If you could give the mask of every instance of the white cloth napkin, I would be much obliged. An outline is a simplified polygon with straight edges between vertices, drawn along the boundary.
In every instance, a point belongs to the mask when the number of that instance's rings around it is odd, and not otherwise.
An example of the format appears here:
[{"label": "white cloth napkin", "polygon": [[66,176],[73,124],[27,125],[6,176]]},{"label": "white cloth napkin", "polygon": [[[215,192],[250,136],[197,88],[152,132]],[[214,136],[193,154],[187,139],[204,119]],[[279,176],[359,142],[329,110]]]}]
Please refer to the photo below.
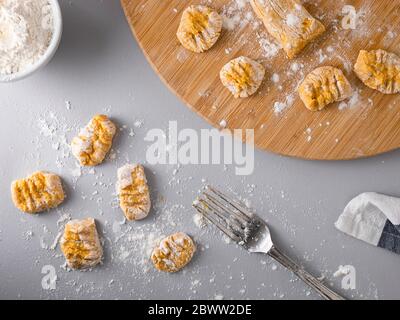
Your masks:
[{"label": "white cloth napkin", "polygon": [[350,201],[335,224],[336,228],[347,234],[371,244],[377,246],[393,251],[400,254],[400,199],[372,192],[368,192],[361,194]]}]

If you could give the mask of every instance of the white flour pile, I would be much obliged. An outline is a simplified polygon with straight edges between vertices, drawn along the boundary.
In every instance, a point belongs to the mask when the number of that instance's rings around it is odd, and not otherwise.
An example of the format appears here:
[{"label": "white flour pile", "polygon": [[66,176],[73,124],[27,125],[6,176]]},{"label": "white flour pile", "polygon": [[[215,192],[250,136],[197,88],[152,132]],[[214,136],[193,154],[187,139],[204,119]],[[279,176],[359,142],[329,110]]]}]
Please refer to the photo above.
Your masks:
[{"label": "white flour pile", "polygon": [[47,0],[0,0],[0,74],[5,75],[11,75],[23,71],[38,61],[45,53],[50,43],[54,31],[52,10],[51,6]]}]

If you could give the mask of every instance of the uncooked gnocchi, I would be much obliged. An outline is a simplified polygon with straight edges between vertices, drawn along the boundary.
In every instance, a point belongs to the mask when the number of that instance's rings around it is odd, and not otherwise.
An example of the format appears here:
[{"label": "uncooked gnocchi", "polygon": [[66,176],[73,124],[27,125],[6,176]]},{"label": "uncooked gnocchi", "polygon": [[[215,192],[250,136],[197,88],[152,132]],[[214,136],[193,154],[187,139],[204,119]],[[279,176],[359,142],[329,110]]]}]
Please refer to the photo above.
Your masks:
[{"label": "uncooked gnocchi", "polygon": [[318,111],[323,109],[328,105],[334,102],[342,101],[350,97],[353,92],[351,85],[341,70],[330,66],[324,66],[316,69],[310,73],[299,87],[298,91],[301,98],[307,108],[312,111]]},{"label": "uncooked gnocchi", "polygon": [[196,250],[196,247],[193,241],[186,233],[178,232],[167,237],[162,240],[159,244],[152,252],[151,259],[156,269],[166,272],[176,272],[180,270],[188,264],[192,258]]},{"label": "uncooked gnocchi", "polygon": [[12,198],[14,203],[17,208],[24,212],[31,213],[37,213],[56,207],[62,203],[65,197],[60,177],[54,174],[38,171],[24,179],[17,180],[12,183],[11,190]]},{"label": "uncooked gnocchi", "polygon": [[94,267],[96,265],[102,260],[103,250],[101,245],[96,227],[95,220],[92,218],[87,218],[82,220],[70,220],[65,226],[64,233],[60,241],[60,245],[68,266],[73,269],[81,269]]},{"label": "uncooked gnocchi", "polygon": [[135,164],[126,164],[126,165],[118,169],[117,193],[119,197],[120,206],[125,215],[128,220],[137,220],[144,219],[149,213],[151,205],[150,196],[144,169],[141,165]]},{"label": "uncooked gnocchi", "polygon": [[247,57],[242,56],[228,62],[220,71],[220,78],[223,85],[233,94],[235,98],[245,98],[253,94],[257,91],[261,84],[264,78],[265,74],[265,68],[259,63]]},{"label": "uncooked gnocchi", "polygon": [[311,42],[325,32],[325,28],[323,24],[312,16],[298,1],[292,0],[250,0],[252,7],[256,14],[263,22],[267,30],[280,44],[290,59],[295,57]]},{"label": "uncooked gnocchi", "polygon": [[400,57],[395,54],[380,49],[369,51],[361,50],[354,68],[355,72],[359,78],[365,85],[382,93],[387,94],[394,94],[400,92]]},{"label": "uncooked gnocchi", "polygon": [[116,132],[116,128],[113,122],[105,115],[96,115],[80,132],[78,136],[73,139],[71,144],[73,156],[74,155],[82,166],[95,166],[101,163],[111,148],[113,138]]},{"label": "uncooked gnocchi", "polygon": [[217,12],[207,6],[197,5],[192,5],[183,12],[180,24],[177,32],[177,36],[182,45],[187,49],[197,53],[201,53],[210,49],[217,41],[220,35],[222,27],[222,18]]}]

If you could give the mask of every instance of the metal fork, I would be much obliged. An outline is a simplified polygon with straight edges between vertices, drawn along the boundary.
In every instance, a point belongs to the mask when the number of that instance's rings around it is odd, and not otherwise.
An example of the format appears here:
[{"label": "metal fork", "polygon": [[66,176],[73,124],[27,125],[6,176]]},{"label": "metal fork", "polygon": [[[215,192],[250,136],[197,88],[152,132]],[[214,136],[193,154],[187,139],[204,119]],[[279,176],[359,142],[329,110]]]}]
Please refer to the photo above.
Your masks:
[{"label": "metal fork", "polygon": [[226,235],[238,244],[242,246],[252,253],[265,253],[298,276],[304,282],[319,293],[324,298],[328,300],[345,300],[344,298],[327,287],[319,280],[304,270],[303,268],[281,252],[272,242],[271,235],[267,225],[264,221],[249,211],[237,201],[229,197],[211,186],[207,186],[200,196],[192,204],[200,214],[217,227]]}]

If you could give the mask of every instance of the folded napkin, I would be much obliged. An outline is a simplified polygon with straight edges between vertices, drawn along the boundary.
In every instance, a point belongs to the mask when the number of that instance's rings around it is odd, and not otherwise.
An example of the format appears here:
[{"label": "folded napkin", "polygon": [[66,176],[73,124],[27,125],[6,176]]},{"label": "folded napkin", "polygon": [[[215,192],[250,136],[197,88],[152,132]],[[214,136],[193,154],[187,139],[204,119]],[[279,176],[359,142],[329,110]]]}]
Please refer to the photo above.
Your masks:
[{"label": "folded napkin", "polygon": [[371,192],[361,194],[350,201],[335,224],[336,228],[345,233],[359,239],[376,246],[390,250],[400,255],[400,198],[393,197]]}]

